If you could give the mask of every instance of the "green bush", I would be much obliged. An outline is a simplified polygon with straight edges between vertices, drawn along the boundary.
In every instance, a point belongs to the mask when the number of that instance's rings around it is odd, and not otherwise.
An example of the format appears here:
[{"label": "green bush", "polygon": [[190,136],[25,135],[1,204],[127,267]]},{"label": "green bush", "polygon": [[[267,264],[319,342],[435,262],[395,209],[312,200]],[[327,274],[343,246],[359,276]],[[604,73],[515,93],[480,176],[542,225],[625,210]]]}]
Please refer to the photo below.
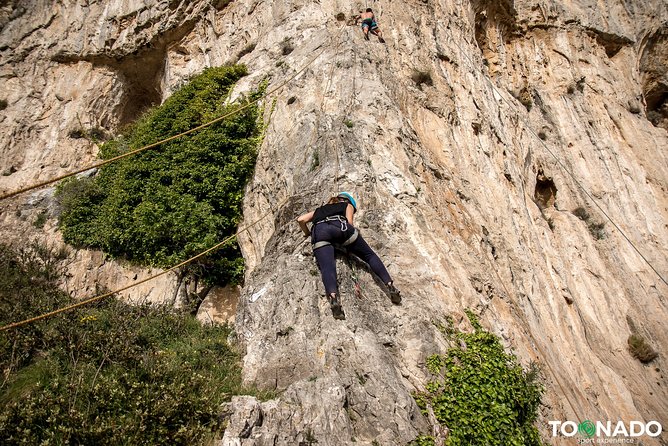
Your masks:
[{"label": "green bush", "polygon": [[[80,444],[113,445],[166,444],[175,445],[207,444],[221,433],[220,405],[242,391],[239,355],[225,342],[230,332],[228,327],[202,326],[192,317],[161,306],[130,306],[111,299],[0,333],[0,358],[4,376],[0,389],[0,437],[3,445],[26,444]],[[55,286],[59,279],[51,253],[47,250],[18,253],[0,244],[0,324],[5,325],[71,303],[71,298]]]},{"label": "green bush", "polygon": [[446,444],[452,446],[479,444],[493,446],[528,446],[541,444],[537,429],[533,424],[536,419],[543,388],[538,379],[539,369],[533,364],[525,372],[514,355],[506,353],[498,337],[484,330],[473,313],[467,312],[475,331],[471,334],[444,329],[445,334],[452,339],[455,346],[449,349],[446,355],[432,355],[427,360],[427,367],[436,378],[426,386],[426,392],[415,395],[416,403],[426,412],[427,404],[431,406],[438,421],[448,427],[450,431]]},{"label": "green bush", "polygon": [[417,438],[412,441],[408,443],[408,446],[435,446],[435,441],[433,437],[431,436],[419,435]]},{"label": "green bush", "polygon": [[[214,245],[235,232],[240,220],[244,186],[253,172],[257,149],[262,137],[260,110],[256,104],[222,121],[194,133],[105,166],[93,178],[71,179],[59,185],[57,195],[63,210],[59,222],[65,241],[77,247],[97,248],[115,257],[122,257],[139,264],[170,267]],[[224,104],[235,82],[247,73],[245,66],[225,66],[206,70],[172,95],[163,105],[148,112],[121,137],[106,143],[101,147],[101,156],[106,159],[178,134],[210,121],[240,106],[236,104]],[[222,249],[198,263],[193,269],[213,282],[226,283],[239,281],[243,274],[243,260],[234,239]],[[254,100],[264,93],[263,85],[249,99]]]}]

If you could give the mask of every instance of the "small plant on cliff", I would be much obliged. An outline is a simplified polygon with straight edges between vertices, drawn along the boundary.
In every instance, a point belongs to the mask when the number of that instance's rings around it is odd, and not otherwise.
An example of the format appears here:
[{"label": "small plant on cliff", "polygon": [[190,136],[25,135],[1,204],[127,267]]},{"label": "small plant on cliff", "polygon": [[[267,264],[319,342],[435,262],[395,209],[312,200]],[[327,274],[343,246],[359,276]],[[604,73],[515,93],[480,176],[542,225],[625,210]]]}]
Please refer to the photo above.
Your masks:
[{"label": "small plant on cliff", "polygon": [[[239,356],[226,341],[230,331],[228,327],[201,325],[191,316],[159,306],[132,306],[111,299],[0,333],[0,367],[4,373],[0,385],[0,437],[5,445],[32,444],[87,444],[91,445],[146,444],[195,445],[208,443],[221,432],[220,405],[242,391]],[[19,251],[0,244],[0,326],[19,321],[74,302],[71,297],[57,287],[61,279],[59,264],[62,254],[36,245]]]},{"label": "small plant on cliff", "polygon": [[539,371],[534,363],[526,371],[519,365],[515,356],[505,352],[498,337],[484,330],[475,316],[467,310],[469,319],[474,328],[474,333],[464,333],[450,330],[444,331],[456,346],[449,349],[446,355],[433,355],[427,359],[427,368],[435,377],[426,387],[426,391],[416,395],[416,401],[423,411],[427,411],[427,405],[431,406],[437,420],[449,428],[450,433],[445,444],[449,446],[480,444],[505,446],[509,445],[528,446],[541,444],[537,429],[533,424],[536,419],[543,388],[538,379]]},{"label": "small plant on cliff", "polygon": [[630,335],[627,341],[629,350],[633,357],[634,357],[643,363],[648,363],[652,361],[657,357],[658,357],[658,353],[647,342],[643,336],[634,333]]},{"label": "small plant on cliff", "polygon": [[531,111],[531,110],[533,106],[533,99],[531,91],[527,87],[523,87],[520,91],[517,97],[517,98],[520,102],[527,110],[527,111]]},{"label": "small plant on cliff", "polygon": [[46,210],[42,210],[37,216],[34,222],[33,221],[33,226],[36,228],[41,229],[43,228],[48,218],[48,213]]},{"label": "small plant on cliff", "polygon": [[420,435],[417,437],[412,441],[408,443],[408,446],[435,446],[435,440],[432,436]]},{"label": "small plant on cliff", "polygon": [[[253,105],[225,120],[157,147],[102,167],[95,177],[69,180],[59,186],[58,196],[62,209],[60,225],[65,241],[78,247],[99,248],[115,257],[122,257],[140,264],[170,267],[210,247],[235,232],[240,219],[244,185],[252,173],[262,132],[259,106]],[[226,66],[206,70],[172,95],[163,105],[150,111],[123,136],[101,146],[101,156],[106,159],[186,131],[231,111],[240,105],[224,103],[235,81],[247,74],[244,66]],[[200,261],[191,270],[212,282],[227,283],[239,281],[243,272],[243,260],[233,239],[228,245]],[[264,91],[262,86],[250,99],[256,99]]]},{"label": "small plant on cliff", "polygon": [[599,223],[595,222],[585,208],[579,207],[572,211],[573,214],[581,220],[585,222],[590,233],[596,240],[600,240],[604,239],[607,235],[605,231],[605,223]]}]

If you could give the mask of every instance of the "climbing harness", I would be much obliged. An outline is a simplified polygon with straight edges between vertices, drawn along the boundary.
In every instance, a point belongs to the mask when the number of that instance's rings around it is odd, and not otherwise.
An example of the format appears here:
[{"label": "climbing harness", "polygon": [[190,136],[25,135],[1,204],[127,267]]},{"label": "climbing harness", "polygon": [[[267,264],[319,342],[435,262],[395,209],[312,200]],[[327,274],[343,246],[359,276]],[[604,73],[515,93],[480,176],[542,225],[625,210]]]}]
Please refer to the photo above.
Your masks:
[{"label": "climbing harness", "polygon": [[[340,245],[333,244],[328,241],[320,241],[313,244],[313,248],[314,250],[321,247],[331,245],[339,246],[344,247],[349,245],[355,242],[359,235],[359,231],[355,227],[353,234]],[[330,216],[315,223],[314,222],[314,226],[319,224],[325,222],[339,221],[341,225],[340,230],[345,233],[348,229],[348,222],[346,218],[339,215],[334,216]]]},{"label": "climbing harness", "polygon": [[[183,136],[187,135],[216,123],[249,107],[253,104],[268,97],[282,88],[294,79],[323,54],[328,46],[324,46],[312,59],[280,85],[258,98],[238,108],[231,112],[199,126],[171,137],[139,148],[110,159],[99,162],[59,176],[0,196],[0,201],[56,182],[66,178],[110,163],[155,147]],[[174,266],[157,274],[135,282],[130,285],[81,301],[75,304],[58,309],[21,321],[13,323],[0,327],[0,332],[16,328],[95,302],[99,301],[118,293],[127,290],[174,271],[218,249],[223,246],[235,237],[258,223],[273,211],[269,211],[250,224],[240,229],[234,234],[226,238],[221,242],[206,250]],[[356,233],[346,242],[346,244],[353,243],[357,237]],[[342,26],[334,38],[339,38],[346,26]],[[288,201],[287,197],[277,205],[278,210]]]}]

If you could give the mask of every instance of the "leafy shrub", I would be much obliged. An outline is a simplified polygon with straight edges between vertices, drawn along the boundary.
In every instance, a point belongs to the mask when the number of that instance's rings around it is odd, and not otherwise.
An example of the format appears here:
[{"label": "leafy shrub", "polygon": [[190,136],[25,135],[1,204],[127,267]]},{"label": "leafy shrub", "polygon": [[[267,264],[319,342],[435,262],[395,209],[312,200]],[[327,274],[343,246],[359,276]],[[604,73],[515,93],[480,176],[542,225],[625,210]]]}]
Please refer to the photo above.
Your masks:
[{"label": "leafy shrub", "polygon": [[433,437],[431,436],[420,435],[417,437],[412,441],[408,443],[408,446],[435,446],[435,441]]},{"label": "leafy shrub", "polygon": [[578,207],[572,211],[573,216],[574,215],[581,220],[587,222],[592,218],[586,209],[582,207]]},{"label": "leafy shrub", "polygon": [[[533,363],[526,371],[519,365],[515,356],[505,352],[498,337],[484,330],[472,312],[466,312],[474,328],[474,333],[445,331],[456,346],[449,349],[446,355],[432,355],[427,360],[427,367],[436,378],[426,386],[426,392],[414,396],[417,403],[425,413],[428,404],[432,407],[437,420],[447,426],[450,431],[446,444],[452,446],[480,444],[505,446],[509,445],[526,446],[541,444],[537,429],[533,424],[536,419],[543,388],[538,380],[539,370]],[[424,437],[425,445],[430,438]]]},{"label": "leafy shrub", "polygon": [[109,135],[107,133],[103,128],[99,127],[93,127],[85,131],[85,137],[86,137],[95,143],[105,141],[109,139]]},{"label": "leafy shrub", "polygon": [[[0,319],[2,325],[35,316],[56,307],[62,306],[70,300],[67,295],[51,285],[60,275],[59,261],[65,256],[65,252],[49,249],[40,245],[33,244],[19,250],[14,250],[0,243]],[[11,336],[3,332],[0,342],[0,369],[9,374],[26,365],[30,358],[48,342],[51,329],[50,323],[28,325],[21,329],[20,334]]]},{"label": "leafy shrub", "polygon": [[42,229],[48,219],[48,213],[45,209],[38,214],[34,222],[33,221],[33,225],[35,228]]},{"label": "leafy shrub", "polygon": [[[226,342],[229,327],[202,326],[193,317],[158,306],[133,306],[112,299],[4,332],[0,332],[0,363],[5,373],[0,389],[0,435],[4,445],[25,444],[85,444],[106,445],[129,444],[207,444],[221,432],[220,405],[242,391],[239,356]],[[48,251],[17,252],[0,245],[0,322],[4,325],[72,302],[69,296],[57,288],[58,274],[54,274],[54,260]]]},{"label": "leafy shrub", "polygon": [[316,149],[313,154],[312,162],[310,167],[309,171],[314,171],[317,167],[321,166],[320,165],[319,153]]},{"label": "leafy shrub", "polygon": [[[240,112],[197,132],[105,166],[92,178],[71,179],[59,185],[57,195],[62,208],[59,224],[66,242],[79,247],[98,248],[115,257],[122,257],[139,264],[169,267],[207,249],[235,232],[240,220],[244,186],[253,172],[257,147],[261,139],[260,110],[256,104]],[[125,135],[104,144],[100,151],[102,157],[107,159],[194,128],[236,108],[239,104],[225,104],[225,100],[235,82],[247,73],[244,66],[226,66],[206,70],[176,92],[161,106],[150,111],[129,129]],[[222,283],[237,282],[243,275],[243,262],[236,242],[231,242],[190,269],[213,282]],[[253,100],[263,93],[264,85],[249,98]]]}]

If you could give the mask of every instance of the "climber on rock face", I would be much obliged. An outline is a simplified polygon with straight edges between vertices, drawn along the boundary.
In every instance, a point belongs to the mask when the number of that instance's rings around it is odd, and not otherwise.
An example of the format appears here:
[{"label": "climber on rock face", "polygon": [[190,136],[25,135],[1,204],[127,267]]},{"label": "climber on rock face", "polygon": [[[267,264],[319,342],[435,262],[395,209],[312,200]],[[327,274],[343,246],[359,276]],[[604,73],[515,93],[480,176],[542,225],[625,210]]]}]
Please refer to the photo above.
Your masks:
[{"label": "climber on rock face", "polygon": [[365,39],[369,41],[369,31],[373,34],[378,36],[380,42],[384,44],[384,40],[382,34],[375,20],[375,16],[371,8],[367,8],[365,12],[361,12],[360,17],[362,20],[362,31],[363,29]]},{"label": "climber on rock face", "polygon": [[[300,227],[306,236],[311,235],[314,254],[318,264],[334,318],[339,319],[345,319],[338,292],[334,243],[340,245],[366,262],[387,287],[392,302],[398,305],[401,301],[400,292],[396,289],[386,268],[378,256],[368,245],[353,225],[353,216],[357,209],[355,199],[348,192],[342,192],[330,199],[327,204],[320,207],[297,218]],[[308,222],[314,222],[310,231],[307,225]]]}]

